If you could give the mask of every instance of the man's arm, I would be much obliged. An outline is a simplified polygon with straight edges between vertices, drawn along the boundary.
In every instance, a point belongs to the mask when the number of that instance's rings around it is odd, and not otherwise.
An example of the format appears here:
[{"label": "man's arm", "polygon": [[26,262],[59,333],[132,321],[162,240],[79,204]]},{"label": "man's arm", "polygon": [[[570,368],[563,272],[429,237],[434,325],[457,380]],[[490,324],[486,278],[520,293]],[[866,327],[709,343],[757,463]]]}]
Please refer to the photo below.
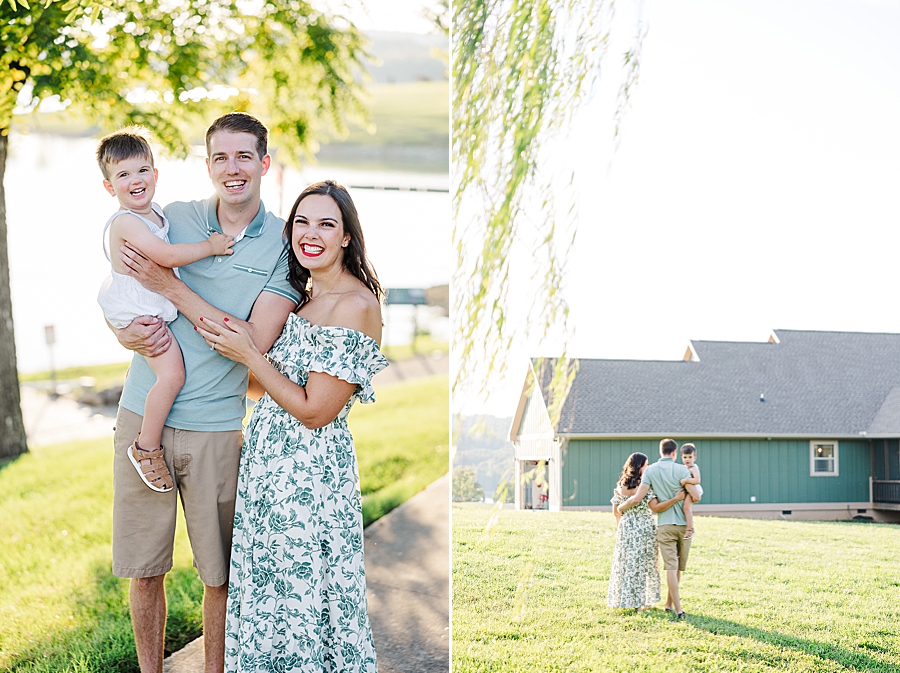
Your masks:
[{"label": "man's arm", "polygon": [[160,266],[127,244],[120,252],[120,258],[131,274],[147,289],[160,294],[170,300],[183,315],[195,325],[202,325],[202,318],[208,318],[219,324],[223,324],[226,318],[244,327],[250,335],[254,344],[261,353],[266,353],[280,334],[288,315],[297,306],[292,300],[274,293],[263,291],[254,303],[250,316],[246,322],[219,309],[208,302],[194,292],[169,269]]},{"label": "man's arm", "polygon": [[619,512],[623,512],[640,503],[649,490],[649,484],[644,483],[642,482],[635,493],[622,503],[618,507]]}]

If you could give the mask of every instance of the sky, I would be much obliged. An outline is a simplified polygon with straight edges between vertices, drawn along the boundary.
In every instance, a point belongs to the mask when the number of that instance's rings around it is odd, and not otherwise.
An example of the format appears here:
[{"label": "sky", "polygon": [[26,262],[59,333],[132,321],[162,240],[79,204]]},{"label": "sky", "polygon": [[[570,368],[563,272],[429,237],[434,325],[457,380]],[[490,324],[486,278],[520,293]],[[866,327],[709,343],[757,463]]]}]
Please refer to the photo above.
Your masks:
[{"label": "sky", "polygon": [[[544,152],[544,171],[575,175],[573,187],[556,194],[562,218],[571,202],[576,206],[577,239],[569,258],[563,291],[571,309],[569,356],[618,359],[681,359],[690,340],[765,341],[772,329],[900,332],[900,280],[900,66],[900,2],[855,0],[679,0],[645,2],[642,16],[647,26],[638,84],[624,122],[619,150],[612,156],[612,117],[621,56],[635,33],[634,17],[622,16],[596,96]],[[562,340],[523,339],[508,355],[512,375],[491,385],[488,400],[456,395],[454,408],[512,416],[530,356],[560,354]],[[514,262],[514,320],[521,320],[530,297],[530,250],[520,244]]]},{"label": "sky", "polygon": [[374,30],[381,31],[393,31],[425,34],[433,31],[433,24],[423,16],[426,7],[431,7],[432,3],[427,0],[343,0],[347,8],[346,16],[351,19],[358,28],[364,31]]}]

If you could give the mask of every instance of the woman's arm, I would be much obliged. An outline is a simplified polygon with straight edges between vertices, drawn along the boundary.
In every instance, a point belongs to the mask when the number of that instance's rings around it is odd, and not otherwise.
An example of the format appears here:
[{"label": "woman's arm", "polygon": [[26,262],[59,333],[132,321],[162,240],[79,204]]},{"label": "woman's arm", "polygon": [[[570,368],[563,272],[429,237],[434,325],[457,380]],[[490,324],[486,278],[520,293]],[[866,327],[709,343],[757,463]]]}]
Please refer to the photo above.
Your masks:
[{"label": "woman's arm", "polygon": [[325,373],[315,372],[310,373],[306,386],[300,386],[282,374],[260,353],[246,329],[235,322],[233,328],[227,317],[223,326],[205,318],[203,323],[206,328],[196,328],[208,342],[215,345],[217,351],[223,356],[246,365],[262,389],[270,395],[276,403],[310,429],[317,429],[333,421],[355,390],[356,385]]},{"label": "woman's arm", "polygon": [[674,505],[675,503],[685,499],[686,495],[685,490],[681,490],[672,498],[661,502],[656,498],[651,499],[648,504],[651,510],[655,513],[659,513],[665,511]]}]

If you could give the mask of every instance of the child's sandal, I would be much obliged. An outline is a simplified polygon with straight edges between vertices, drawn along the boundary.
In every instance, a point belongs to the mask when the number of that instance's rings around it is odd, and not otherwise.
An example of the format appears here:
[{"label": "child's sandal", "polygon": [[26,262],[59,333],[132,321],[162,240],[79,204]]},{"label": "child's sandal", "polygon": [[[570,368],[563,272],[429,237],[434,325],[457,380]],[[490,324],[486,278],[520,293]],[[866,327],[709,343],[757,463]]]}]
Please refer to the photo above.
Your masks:
[{"label": "child's sandal", "polygon": [[164,452],[162,446],[155,450],[149,451],[142,449],[136,439],[132,445],[127,448],[127,455],[141,479],[151,490],[162,493],[168,492],[173,489],[173,482],[172,477],[164,460]]}]

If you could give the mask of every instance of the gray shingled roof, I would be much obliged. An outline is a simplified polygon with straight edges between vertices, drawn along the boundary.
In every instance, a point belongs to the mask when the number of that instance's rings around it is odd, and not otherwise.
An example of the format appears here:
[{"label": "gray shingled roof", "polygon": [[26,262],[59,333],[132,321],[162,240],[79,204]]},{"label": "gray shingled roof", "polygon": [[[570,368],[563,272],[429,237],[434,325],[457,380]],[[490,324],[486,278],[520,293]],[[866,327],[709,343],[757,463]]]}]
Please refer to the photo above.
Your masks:
[{"label": "gray shingled roof", "polygon": [[900,334],[798,331],[776,330],[779,343],[692,341],[700,361],[579,360],[579,370],[562,412],[558,429],[561,434],[598,435],[631,435],[635,434],[688,436],[721,435],[799,435],[829,437],[888,435],[900,436]]}]

